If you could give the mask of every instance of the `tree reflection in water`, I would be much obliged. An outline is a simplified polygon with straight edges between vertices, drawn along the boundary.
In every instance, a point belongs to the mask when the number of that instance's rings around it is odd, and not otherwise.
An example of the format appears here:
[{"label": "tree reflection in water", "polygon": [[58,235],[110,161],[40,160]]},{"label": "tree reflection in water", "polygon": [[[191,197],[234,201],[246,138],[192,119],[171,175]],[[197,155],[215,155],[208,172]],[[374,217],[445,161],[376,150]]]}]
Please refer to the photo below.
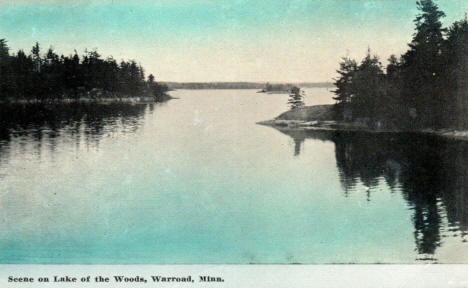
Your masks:
[{"label": "tree reflection in water", "polygon": [[43,104],[20,104],[0,105],[0,166],[9,160],[10,141],[19,141],[19,146],[34,143],[36,154],[40,157],[42,146],[47,145],[53,153],[56,148],[58,136],[65,135],[78,146],[82,139],[88,145],[98,146],[100,140],[104,134],[109,133],[118,129],[124,132],[133,132],[138,128],[146,110],[154,110],[153,104],[134,104],[113,102],[115,103],[65,103]]},{"label": "tree reflection in water", "polygon": [[366,186],[367,199],[372,202],[371,191],[383,179],[393,192],[401,191],[402,195],[413,211],[414,236],[418,253],[424,257],[431,257],[440,245],[443,232],[443,221],[448,222],[449,232],[457,232],[464,243],[468,228],[468,142],[451,140],[433,136],[405,133],[398,134],[392,133],[373,133],[342,131],[298,130],[281,128],[280,131],[294,138],[294,155],[298,156],[305,139],[310,138],[326,141],[332,141],[335,145],[335,157],[345,198],[351,193],[359,182]]}]

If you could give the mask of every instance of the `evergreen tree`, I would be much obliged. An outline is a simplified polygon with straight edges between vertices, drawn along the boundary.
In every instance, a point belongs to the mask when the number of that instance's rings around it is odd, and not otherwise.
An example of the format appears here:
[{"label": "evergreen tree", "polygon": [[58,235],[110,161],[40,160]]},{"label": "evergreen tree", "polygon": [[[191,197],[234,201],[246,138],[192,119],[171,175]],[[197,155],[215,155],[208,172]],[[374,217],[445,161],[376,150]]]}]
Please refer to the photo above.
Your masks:
[{"label": "evergreen tree", "polygon": [[19,50],[14,58],[12,65],[13,75],[15,79],[15,85],[16,89],[15,93],[14,93],[16,97],[20,97],[22,98],[32,93],[32,73],[34,64],[31,57],[29,57],[25,54],[23,50]]},{"label": "evergreen tree", "polygon": [[154,84],[154,80],[155,78],[153,74],[150,74],[148,77],[148,83],[150,86]]},{"label": "evergreen tree", "polygon": [[288,104],[290,105],[291,109],[296,109],[304,106],[303,97],[304,99],[304,92],[298,87],[295,86],[291,88],[289,96]]},{"label": "evergreen tree", "polygon": [[52,47],[50,47],[47,52],[42,61],[43,65],[41,69],[42,78],[44,82],[45,90],[45,94],[46,92],[48,97],[61,97],[63,92],[62,89],[63,83],[61,83],[63,73],[62,68],[62,64],[58,55],[54,51]]},{"label": "evergreen tree", "polygon": [[433,0],[421,0],[417,2],[417,7],[420,12],[415,19],[416,31],[410,44],[409,45],[410,49],[403,55],[403,77],[405,81],[405,101],[411,107],[416,109],[420,126],[421,125],[437,126],[441,121],[440,108],[443,103],[442,95],[443,91],[440,89],[441,79],[441,74],[443,69],[442,52],[442,46],[444,42],[443,36],[444,30],[442,27],[441,18],[445,16],[444,12],[440,11],[438,7]]},{"label": "evergreen tree", "polygon": [[7,44],[5,39],[0,39],[0,99],[6,98],[10,91],[11,90],[9,86],[10,80],[10,73],[9,69],[10,61],[9,48]]},{"label": "evergreen tree", "polygon": [[408,127],[410,122],[409,114],[407,110],[407,106],[403,98],[403,88],[402,67],[401,60],[396,57],[395,55],[391,55],[388,60],[388,64],[386,68],[386,76],[385,109],[383,113],[384,118],[387,119],[387,124],[394,127]]},{"label": "evergreen tree", "polygon": [[337,117],[346,120],[345,111],[351,111],[348,108],[354,93],[353,88],[353,78],[357,70],[357,65],[356,61],[351,59],[345,56],[340,63],[340,67],[337,71],[339,77],[335,80],[334,84],[336,88],[333,92],[335,93],[336,97],[332,98],[338,102],[335,106],[335,113],[339,116]]},{"label": "evergreen tree", "polygon": [[377,56],[372,56],[369,48],[366,56],[358,67],[354,74],[353,80],[352,91],[353,96],[351,99],[351,105],[354,116],[371,118],[376,119],[380,117],[384,109],[385,102],[384,99],[384,75],[381,64]]},{"label": "evergreen tree", "polygon": [[34,69],[37,72],[41,72],[41,61],[40,50],[40,46],[38,42],[36,42],[34,46],[33,46],[31,50],[32,56],[34,63],[35,66]]},{"label": "evergreen tree", "polygon": [[5,59],[9,57],[9,48],[7,44],[5,43],[8,42],[4,39],[0,39],[0,61],[5,61]]},{"label": "evergreen tree", "polygon": [[444,53],[446,61],[445,60],[446,65],[444,82],[446,83],[446,95],[448,104],[445,110],[447,113],[445,118],[448,123],[460,129],[464,129],[468,128],[468,20],[466,19],[454,23],[448,30]]}]

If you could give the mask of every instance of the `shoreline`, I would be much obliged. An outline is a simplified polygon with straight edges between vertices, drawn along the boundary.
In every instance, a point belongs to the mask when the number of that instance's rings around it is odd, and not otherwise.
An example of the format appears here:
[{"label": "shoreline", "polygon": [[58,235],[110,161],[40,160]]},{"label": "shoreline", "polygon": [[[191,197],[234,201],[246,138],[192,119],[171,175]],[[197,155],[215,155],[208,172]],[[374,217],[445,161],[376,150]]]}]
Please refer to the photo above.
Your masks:
[{"label": "shoreline", "polygon": [[332,104],[330,105],[323,105],[307,106],[294,110],[290,110],[283,113],[273,119],[259,122],[255,124],[273,127],[279,130],[304,130],[302,131],[315,130],[342,131],[350,131],[372,133],[413,133],[431,135],[458,140],[468,141],[468,130],[457,130],[453,128],[437,129],[431,129],[429,128],[417,130],[386,129],[382,128],[371,128],[367,126],[353,122],[344,122],[335,120],[331,111]]},{"label": "shoreline", "polygon": [[23,104],[23,105],[34,104],[62,104],[85,103],[97,103],[102,104],[117,103],[140,104],[162,103],[174,99],[179,99],[166,94],[165,93],[161,99],[156,99],[150,96],[132,97],[113,97],[91,98],[84,97],[76,99],[74,98],[50,99],[45,100],[31,99],[15,99],[1,100],[0,105]]},{"label": "shoreline", "polygon": [[287,91],[279,90],[266,91],[260,90],[261,91],[257,91],[256,93],[271,94],[288,94],[291,92]]}]

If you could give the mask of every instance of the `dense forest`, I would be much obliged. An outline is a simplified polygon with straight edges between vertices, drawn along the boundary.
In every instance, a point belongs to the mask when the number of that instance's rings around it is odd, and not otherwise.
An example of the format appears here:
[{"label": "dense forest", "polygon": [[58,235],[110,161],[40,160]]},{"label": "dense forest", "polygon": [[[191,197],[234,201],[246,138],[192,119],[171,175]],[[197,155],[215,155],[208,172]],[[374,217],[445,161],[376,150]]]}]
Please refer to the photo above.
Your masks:
[{"label": "dense forest", "polygon": [[468,129],[468,19],[464,19],[456,22],[447,28],[443,27],[441,20],[445,15],[433,0],[421,0],[417,2],[419,12],[414,21],[416,28],[408,50],[400,57],[393,55],[388,59],[388,65],[384,68],[378,56],[372,55],[370,49],[365,57],[360,63],[347,57],[342,59],[338,72],[339,76],[335,81],[336,104],[335,109],[340,120],[358,122],[371,126],[402,129],[441,128]]},{"label": "dense forest", "polygon": [[0,101],[31,100],[45,101],[63,99],[78,99],[83,98],[92,99],[149,96],[159,100],[166,96],[167,86],[156,83],[154,76],[150,75],[145,79],[144,69],[134,61],[123,61],[119,63],[111,57],[103,59],[97,51],[85,51],[84,55],[80,57],[77,52],[70,56],[57,55],[51,47],[45,53],[41,53],[40,45],[36,43],[28,55],[21,49],[15,54],[10,54],[6,39],[0,39]]}]

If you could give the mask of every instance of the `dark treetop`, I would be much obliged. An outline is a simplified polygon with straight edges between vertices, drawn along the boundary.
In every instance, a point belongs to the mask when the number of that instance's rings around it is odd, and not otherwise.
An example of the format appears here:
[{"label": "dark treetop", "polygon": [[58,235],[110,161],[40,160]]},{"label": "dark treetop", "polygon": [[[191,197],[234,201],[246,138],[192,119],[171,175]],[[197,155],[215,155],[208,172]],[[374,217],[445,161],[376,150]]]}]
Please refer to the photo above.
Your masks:
[{"label": "dark treetop", "polygon": [[154,82],[154,76],[150,74],[146,82],[143,68],[134,61],[123,61],[119,63],[111,57],[103,59],[97,51],[86,51],[84,55],[80,57],[76,52],[70,56],[57,55],[51,47],[43,55],[38,43],[33,46],[30,54],[26,54],[22,49],[15,54],[11,55],[5,39],[0,39],[0,101],[31,100],[31,99],[43,101],[62,99],[69,99],[88,98],[95,99],[102,98],[146,96],[153,97],[157,100],[164,97],[167,87]]},{"label": "dark treetop", "polygon": [[388,60],[388,64],[385,71],[377,56],[371,55],[370,49],[364,59],[359,63],[353,59],[343,58],[338,71],[339,76],[335,81],[335,99],[337,103],[335,107],[338,116],[341,120],[365,122],[370,126],[404,129],[439,128],[468,129],[468,23],[466,19],[453,23],[448,29],[442,27],[441,19],[445,15],[432,0],[422,0],[417,2],[419,13],[415,19],[415,31],[407,52],[400,57],[392,55]]}]

